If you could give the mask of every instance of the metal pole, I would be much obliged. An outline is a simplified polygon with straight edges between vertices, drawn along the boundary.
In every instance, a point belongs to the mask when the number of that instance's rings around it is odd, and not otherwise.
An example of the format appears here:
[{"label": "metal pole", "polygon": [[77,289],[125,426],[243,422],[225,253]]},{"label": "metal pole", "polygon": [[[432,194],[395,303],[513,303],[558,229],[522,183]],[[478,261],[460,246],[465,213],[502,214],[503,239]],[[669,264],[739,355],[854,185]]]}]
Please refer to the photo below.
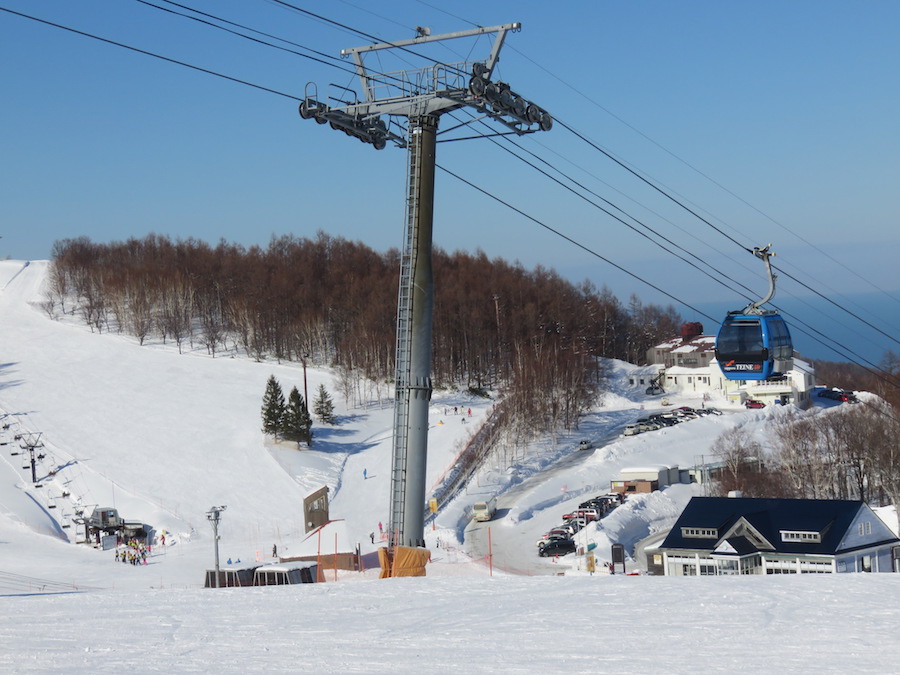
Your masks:
[{"label": "metal pole", "polygon": [[491,528],[489,527],[487,528],[488,540],[488,547],[489,551],[488,555],[489,565],[489,576],[493,577],[492,576],[493,564],[492,545],[491,532]]},{"label": "metal pole", "polygon": [[303,354],[301,357],[303,369],[304,395],[304,404],[309,411],[309,403],[307,385],[306,360],[310,354]]},{"label": "metal pole", "polygon": [[215,588],[219,588],[220,586],[219,574],[220,570],[218,541],[219,541],[218,530],[218,517],[213,522],[214,542],[215,560],[214,564],[215,578]]},{"label": "metal pole", "polygon": [[212,524],[214,536],[214,571],[215,579],[214,588],[220,588],[220,581],[219,544],[218,525],[221,512],[225,510],[226,506],[211,507],[207,514],[207,518]]},{"label": "metal pole", "polygon": [[436,114],[411,118],[408,202],[406,273],[401,275],[401,284],[408,284],[401,292],[407,291],[408,308],[401,302],[398,311],[398,342],[405,356],[398,355],[396,381],[394,445],[394,465],[392,471],[392,529],[397,530],[397,539],[392,543],[407,546],[424,546],[424,513],[425,509],[428,409],[432,393],[431,376],[433,296],[432,248],[436,134],[439,119]]}]

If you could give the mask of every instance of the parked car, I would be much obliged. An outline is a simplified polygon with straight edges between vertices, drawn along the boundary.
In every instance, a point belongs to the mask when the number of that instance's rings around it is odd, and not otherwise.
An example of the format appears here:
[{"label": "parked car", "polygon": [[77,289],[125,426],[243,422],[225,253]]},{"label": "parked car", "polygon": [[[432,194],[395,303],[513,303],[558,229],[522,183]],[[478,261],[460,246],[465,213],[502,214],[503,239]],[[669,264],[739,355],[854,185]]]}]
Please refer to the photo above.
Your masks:
[{"label": "parked car", "polygon": [[707,407],[706,410],[707,410],[709,414],[716,415],[723,415],[722,411],[716,408],[712,407]]},{"label": "parked car", "polygon": [[581,450],[589,450],[594,448],[594,445],[592,441],[586,439],[579,442],[578,449]]},{"label": "parked car", "polygon": [[859,402],[854,392],[838,389],[824,389],[818,393],[819,397],[827,398],[833,400],[844,402]]},{"label": "parked car", "polygon": [[627,436],[638,435],[641,431],[638,424],[627,424],[622,435]]},{"label": "parked car", "polygon": [[541,538],[536,541],[536,545],[540,547],[554,541],[564,540],[568,540],[571,538],[566,535],[552,535],[549,533],[545,533]]},{"label": "parked car", "polygon": [[663,426],[673,426],[677,423],[675,419],[671,417],[661,414],[655,414],[650,416],[649,415],[649,419]]},{"label": "parked car", "polygon": [[745,407],[749,409],[760,409],[765,407],[765,403],[759,400],[753,399],[747,399],[745,403]]},{"label": "parked car", "polygon": [[637,422],[638,428],[641,432],[654,431],[659,429],[663,426],[659,423],[648,420]]},{"label": "parked car", "polygon": [[570,539],[565,540],[557,540],[549,541],[539,547],[538,554],[539,556],[546,557],[558,555],[565,555],[569,553],[573,553],[576,549],[576,545],[574,541]]}]

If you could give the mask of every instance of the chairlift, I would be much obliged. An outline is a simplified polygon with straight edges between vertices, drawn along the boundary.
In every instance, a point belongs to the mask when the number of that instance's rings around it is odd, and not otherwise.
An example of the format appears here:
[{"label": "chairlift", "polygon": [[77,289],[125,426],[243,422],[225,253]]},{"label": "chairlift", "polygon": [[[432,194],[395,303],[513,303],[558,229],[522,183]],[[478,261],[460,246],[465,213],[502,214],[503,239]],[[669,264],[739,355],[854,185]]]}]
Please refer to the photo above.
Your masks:
[{"label": "chairlift", "polygon": [[728,312],[717,334],[715,348],[715,355],[724,376],[729,380],[752,381],[774,380],[781,377],[793,366],[793,346],[787,325],[777,312],[760,308],[774,296],[776,275],[772,272],[769,259],[774,253],[769,251],[770,244],[762,248],[754,248],[753,254],[765,262],[769,278],[769,292],[762,300],[751,303],[742,310]]}]

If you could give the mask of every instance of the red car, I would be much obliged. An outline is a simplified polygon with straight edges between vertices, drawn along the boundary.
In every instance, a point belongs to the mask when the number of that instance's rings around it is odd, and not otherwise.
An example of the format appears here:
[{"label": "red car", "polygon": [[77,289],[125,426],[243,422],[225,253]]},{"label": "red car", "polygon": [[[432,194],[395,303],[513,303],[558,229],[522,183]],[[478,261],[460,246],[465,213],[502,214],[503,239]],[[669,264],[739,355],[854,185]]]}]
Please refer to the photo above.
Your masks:
[{"label": "red car", "polygon": [[748,399],[745,403],[746,408],[751,409],[757,409],[764,408],[766,404],[761,401],[753,399]]}]

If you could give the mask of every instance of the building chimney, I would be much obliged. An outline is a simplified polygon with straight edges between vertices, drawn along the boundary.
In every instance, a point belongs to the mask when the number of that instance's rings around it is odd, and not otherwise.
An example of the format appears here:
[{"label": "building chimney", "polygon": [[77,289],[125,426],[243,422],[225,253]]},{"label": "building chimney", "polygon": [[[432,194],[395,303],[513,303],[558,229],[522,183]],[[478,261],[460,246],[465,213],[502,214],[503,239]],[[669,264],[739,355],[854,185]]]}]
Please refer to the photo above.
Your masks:
[{"label": "building chimney", "polygon": [[703,334],[703,327],[701,323],[697,322],[688,322],[681,325],[681,337],[684,342],[688,342],[692,339]]}]

